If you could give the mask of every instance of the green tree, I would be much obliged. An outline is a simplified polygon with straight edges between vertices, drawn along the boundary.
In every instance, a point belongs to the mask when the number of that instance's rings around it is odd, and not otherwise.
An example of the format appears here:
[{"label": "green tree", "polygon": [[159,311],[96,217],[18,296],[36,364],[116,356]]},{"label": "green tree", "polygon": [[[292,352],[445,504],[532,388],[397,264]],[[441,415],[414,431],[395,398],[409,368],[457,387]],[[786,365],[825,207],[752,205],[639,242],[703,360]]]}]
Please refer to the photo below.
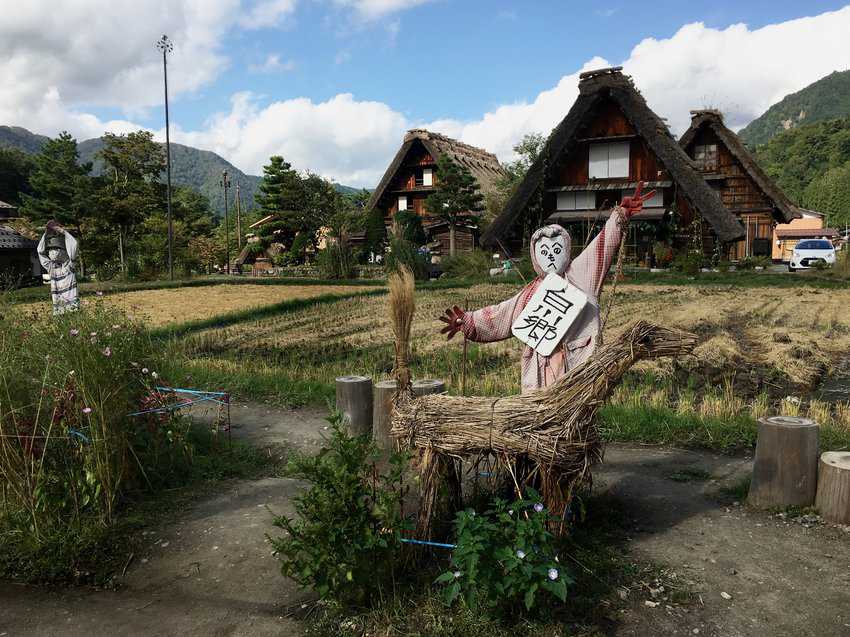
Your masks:
[{"label": "green tree", "polygon": [[444,155],[437,162],[437,176],[436,191],[426,199],[426,208],[430,214],[447,222],[449,226],[450,242],[449,252],[451,256],[455,256],[455,236],[456,226],[463,221],[478,222],[478,214],[483,210],[483,195],[479,192],[477,183],[468,169],[454,162],[448,156]]},{"label": "green tree", "polygon": [[383,213],[378,207],[374,207],[366,213],[365,226],[364,252],[377,255],[382,254],[387,243],[387,235],[385,222]]},{"label": "green tree", "polygon": [[22,199],[22,213],[36,223],[44,223],[54,218],[81,238],[85,235],[84,226],[89,210],[88,205],[91,192],[91,180],[89,176],[92,164],[80,165],[78,161],[79,155],[76,141],[68,132],[63,132],[57,138],[48,140],[43,146],[41,151],[34,159],[34,166],[29,178],[33,195],[23,194]]},{"label": "green tree", "polygon": [[35,166],[34,158],[15,148],[0,148],[0,201],[15,205],[21,205],[22,195],[32,195],[32,191],[29,178]]},{"label": "green tree", "polygon": [[496,181],[495,189],[486,195],[486,206],[488,221],[499,215],[518,186],[523,180],[532,164],[537,160],[545,145],[547,139],[540,133],[531,133],[524,136],[520,142],[513,146],[513,150],[518,156],[516,160],[504,164],[505,174]]},{"label": "green tree", "polygon": [[[115,230],[121,271],[127,274],[127,243],[132,239],[137,228],[145,219],[164,208],[165,189],[159,178],[165,167],[165,158],[162,146],[154,141],[151,132],[139,131],[125,135],[108,133],[103,136],[104,147],[99,154],[105,165],[104,184],[99,194],[101,217]],[[155,239],[165,245],[167,238],[167,232]]]},{"label": "green tree", "polygon": [[806,206],[826,214],[826,225],[832,227],[843,228],[850,224],[850,160],[842,165],[828,170],[822,175],[811,182],[804,192],[803,200]]},{"label": "green tree", "polygon": [[263,178],[255,195],[255,200],[263,216],[273,215],[277,217],[274,223],[264,225],[259,232],[261,239],[267,241],[274,235],[276,241],[291,246],[296,235],[301,228],[307,202],[307,196],[302,178],[283,157],[277,155],[270,158],[270,163],[263,168]]}]

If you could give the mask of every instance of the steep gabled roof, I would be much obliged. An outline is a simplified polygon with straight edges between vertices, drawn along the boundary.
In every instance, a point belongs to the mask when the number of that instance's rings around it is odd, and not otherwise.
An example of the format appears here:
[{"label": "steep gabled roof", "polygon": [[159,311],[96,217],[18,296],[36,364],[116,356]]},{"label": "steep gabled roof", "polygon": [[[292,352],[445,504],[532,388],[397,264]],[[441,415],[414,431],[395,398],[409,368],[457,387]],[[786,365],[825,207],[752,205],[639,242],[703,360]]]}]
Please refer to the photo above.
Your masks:
[{"label": "steep gabled roof", "polygon": [[405,135],[403,143],[371,196],[367,206],[368,209],[374,208],[382,198],[412,147],[420,141],[435,161],[445,155],[468,170],[476,180],[482,194],[495,190],[497,180],[505,174],[504,170],[495,155],[484,150],[424,129],[411,129]]},{"label": "steep gabled roof", "polygon": [[540,186],[547,166],[574,148],[577,142],[577,132],[603,101],[610,99],[618,105],[637,133],[660,160],[678,186],[678,191],[699,215],[709,223],[721,241],[733,241],[744,237],[745,232],[739,221],[724,207],[718,196],[706,183],[691,160],[670,133],[666,125],[649,107],[628,76],[623,75],[618,68],[582,73],[579,85],[579,96],[566,116],[551,133],[538,159],[534,163],[501,214],[492,222],[482,238],[483,243],[493,245],[508,233],[526,209],[528,203]]},{"label": "steep gabled roof", "polygon": [[718,111],[713,109],[691,111],[692,117],[691,127],[682,135],[679,141],[682,148],[686,149],[692,142],[701,129],[706,128],[712,130],[733,156],[740,162],[744,169],[766,196],[772,200],[775,207],[782,215],[786,223],[795,218],[800,218],[802,214],[770,177],[760,167],[738,136],[725,125],[722,114]]}]

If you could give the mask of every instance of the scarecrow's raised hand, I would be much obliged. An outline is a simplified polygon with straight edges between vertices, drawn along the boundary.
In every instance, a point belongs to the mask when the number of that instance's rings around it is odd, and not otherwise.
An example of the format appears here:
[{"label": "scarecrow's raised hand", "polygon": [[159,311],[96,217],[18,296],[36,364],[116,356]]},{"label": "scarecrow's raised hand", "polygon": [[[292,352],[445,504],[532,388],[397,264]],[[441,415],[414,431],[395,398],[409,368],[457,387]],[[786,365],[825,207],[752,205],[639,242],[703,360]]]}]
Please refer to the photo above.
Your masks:
[{"label": "scarecrow's raised hand", "polygon": [[447,340],[451,340],[462,327],[463,323],[463,318],[465,314],[464,310],[455,305],[453,308],[445,310],[445,315],[442,315],[438,318],[447,325],[441,329],[440,333],[447,334]]},{"label": "scarecrow's raised hand", "polygon": [[641,194],[643,183],[641,180],[637,185],[634,195],[623,198],[621,205],[625,212],[627,218],[630,218],[642,210],[644,202],[654,197],[656,193],[655,189],[644,195]]}]

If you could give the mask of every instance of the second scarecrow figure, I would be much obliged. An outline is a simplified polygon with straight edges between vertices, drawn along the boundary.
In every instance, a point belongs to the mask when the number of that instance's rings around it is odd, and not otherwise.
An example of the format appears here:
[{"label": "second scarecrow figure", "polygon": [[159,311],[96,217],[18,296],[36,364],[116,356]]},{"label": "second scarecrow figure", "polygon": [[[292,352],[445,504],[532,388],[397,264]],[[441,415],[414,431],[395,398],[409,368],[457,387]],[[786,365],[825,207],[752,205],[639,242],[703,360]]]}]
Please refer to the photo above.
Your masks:
[{"label": "second scarecrow figure", "polygon": [[571,238],[566,229],[559,225],[547,225],[535,231],[531,238],[530,253],[533,266],[538,276],[517,294],[498,304],[467,312],[455,305],[439,318],[447,325],[441,330],[450,339],[460,330],[470,341],[491,342],[507,339],[512,335],[512,327],[546,276],[554,273],[565,278],[570,285],[582,291],[588,297],[584,309],[571,325],[566,336],[550,355],[544,356],[528,346],[524,348],[521,361],[521,378],[522,392],[526,393],[551,385],[567,371],[586,360],[595,350],[599,338],[600,324],[599,298],[604,279],[617,252],[625,226],[629,219],[641,210],[645,201],[654,195],[654,191],[641,196],[642,184],[638,184],[634,196],[625,198],[620,205],[615,207],[602,230],[574,261],[570,259]]},{"label": "second scarecrow figure", "polygon": [[50,221],[47,225],[46,230],[37,247],[37,252],[42,265],[49,275],[53,308],[53,314],[57,315],[70,311],[76,311],[79,307],[79,302],[76,277],[76,260],[78,252],[78,243],[74,237],[55,221]]}]

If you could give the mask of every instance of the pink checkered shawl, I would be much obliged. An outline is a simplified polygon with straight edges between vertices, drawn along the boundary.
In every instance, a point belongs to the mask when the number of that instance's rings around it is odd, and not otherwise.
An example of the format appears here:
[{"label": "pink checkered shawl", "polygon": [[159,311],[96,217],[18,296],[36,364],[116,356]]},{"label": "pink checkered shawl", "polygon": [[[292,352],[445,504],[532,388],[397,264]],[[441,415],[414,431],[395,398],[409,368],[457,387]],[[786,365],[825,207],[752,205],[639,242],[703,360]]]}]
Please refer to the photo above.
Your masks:
[{"label": "pink checkered shawl", "polygon": [[[600,324],[599,297],[605,276],[609,269],[620,243],[624,217],[622,209],[618,207],[612,213],[602,230],[578,257],[567,264],[565,273],[561,273],[570,283],[583,291],[588,297],[588,305],[574,323],[558,348],[549,357],[540,355],[527,345],[524,349],[521,360],[521,378],[522,392],[526,393],[551,385],[567,371],[587,359],[595,350],[599,337]],[[531,298],[543,277],[543,271],[536,259],[533,244],[529,253],[538,276],[513,297],[498,304],[464,314],[462,330],[468,339],[478,342],[492,342],[506,339],[512,336],[511,327]]]}]

